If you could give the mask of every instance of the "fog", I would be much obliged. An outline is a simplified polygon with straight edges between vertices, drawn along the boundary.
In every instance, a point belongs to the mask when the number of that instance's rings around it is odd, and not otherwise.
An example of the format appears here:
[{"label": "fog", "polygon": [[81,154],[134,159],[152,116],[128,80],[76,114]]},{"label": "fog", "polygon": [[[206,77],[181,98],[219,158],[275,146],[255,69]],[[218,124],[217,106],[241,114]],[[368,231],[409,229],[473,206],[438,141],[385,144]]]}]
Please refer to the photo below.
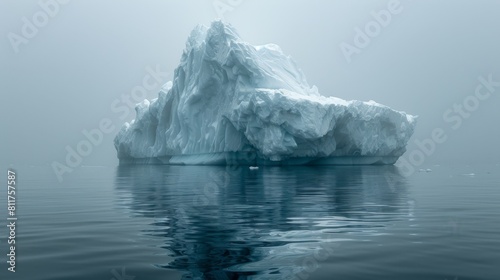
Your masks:
[{"label": "fog", "polygon": [[[500,82],[500,1],[400,1],[358,1],[214,0],[144,1],[70,1],[53,5],[45,23],[42,13],[47,13],[37,1],[9,1],[0,1],[0,33],[4,39],[0,41],[1,133],[1,165],[49,165],[56,161],[64,164],[68,146],[74,149],[85,137],[82,131],[97,129],[102,119],[110,119],[112,128],[82,161],[81,165],[113,166],[118,164],[112,140],[123,122],[134,118],[133,109],[127,114],[133,88],[143,85],[144,77],[151,76],[155,87],[147,91],[147,98],[154,98],[162,84],[170,80],[178,63],[188,35],[197,24],[207,24],[221,16],[235,27],[244,40],[253,44],[275,43],[295,59],[307,77],[310,84],[318,87],[321,94],[348,99],[373,100],[399,110],[419,116],[417,129],[408,147],[408,154],[419,149],[425,156],[422,166],[452,162],[471,164],[481,162],[494,164],[500,162],[500,131],[500,87],[491,85]],[[356,28],[365,30],[382,10],[395,10],[361,46]],[[426,154],[414,141],[429,143],[434,129],[443,130],[447,139]],[[38,21],[40,26],[23,36],[24,25]],[[455,104],[462,104],[463,112],[459,112]],[[475,90],[481,85],[478,98]],[[484,85],[489,78],[495,82]]]}]

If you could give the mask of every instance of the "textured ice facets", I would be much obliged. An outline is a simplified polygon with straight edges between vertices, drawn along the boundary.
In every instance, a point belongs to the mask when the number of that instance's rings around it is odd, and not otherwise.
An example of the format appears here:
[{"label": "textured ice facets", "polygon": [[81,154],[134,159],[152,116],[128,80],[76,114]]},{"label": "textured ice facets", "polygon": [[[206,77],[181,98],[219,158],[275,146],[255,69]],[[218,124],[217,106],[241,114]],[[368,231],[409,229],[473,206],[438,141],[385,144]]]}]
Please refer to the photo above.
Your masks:
[{"label": "textured ice facets", "polygon": [[194,29],[189,37],[179,65],[175,71],[173,81],[164,86],[156,99],[143,101],[136,106],[137,117],[131,124],[126,123],[115,138],[115,145],[120,161],[174,164],[392,164],[403,154],[416,125],[416,117],[395,110],[375,102],[347,101],[338,98],[321,96],[316,87],[309,86],[304,75],[291,58],[283,53],[278,46],[271,44],[255,47],[241,40],[232,27],[220,21],[215,21],[209,28],[201,26]]}]

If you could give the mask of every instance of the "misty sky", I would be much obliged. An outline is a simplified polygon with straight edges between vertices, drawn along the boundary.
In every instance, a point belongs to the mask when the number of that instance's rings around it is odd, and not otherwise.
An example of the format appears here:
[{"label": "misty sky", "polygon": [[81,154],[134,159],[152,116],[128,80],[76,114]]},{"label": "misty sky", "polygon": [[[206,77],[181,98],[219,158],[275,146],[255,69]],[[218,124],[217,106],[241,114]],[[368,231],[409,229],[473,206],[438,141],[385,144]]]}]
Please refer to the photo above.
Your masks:
[{"label": "misty sky", "polygon": [[429,138],[435,128],[443,128],[447,137],[446,143],[436,145],[436,151],[426,158],[425,164],[451,162],[474,163],[479,162],[500,163],[500,110],[500,87],[488,97],[476,104],[478,108],[462,116],[452,111],[445,121],[442,114],[467,100],[472,101],[481,76],[500,82],[500,1],[461,1],[457,0],[425,1],[401,1],[397,14],[392,14],[390,21],[348,60],[339,46],[344,43],[355,47],[356,28],[364,29],[374,18],[371,11],[387,10],[389,1],[357,1],[221,0],[220,3],[236,3],[234,8],[216,11],[213,0],[143,1],[100,1],[94,0],[74,1],[62,5],[31,37],[13,47],[12,36],[23,36],[24,17],[32,24],[34,15],[43,21],[43,10],[37,1],[2,0],[0,4],[0,39],[1,135],[1,165],[48,165],[55,161],[65,163],[66,146],[74,147],[85,138],[81,131],[96,129],[102,119],[111,119],[113,128],[83,161],[82,165],[100,165],[113,166],[118,163],[113,145],[113,138],[124,120],[130,121],[135,114],[113,110],[112,106],[124,106],[123,96],[130,96],[132,89],[143,84],[143,78],[148,75],[148,67],[169,73],[158,74],[154,89],[148,90],[148,98],[154,98],[161,85],[169,80],[180,59],[188,34],[198,24],[208,24],[221,15],[236,28],[243,39],[253,44],[275,43],[296,60],[312,85],[317,85],[321,94],[347,99],[372,100],[420,116],[416,132],[408,148],[409,152],[418,148],[413,141]]}]

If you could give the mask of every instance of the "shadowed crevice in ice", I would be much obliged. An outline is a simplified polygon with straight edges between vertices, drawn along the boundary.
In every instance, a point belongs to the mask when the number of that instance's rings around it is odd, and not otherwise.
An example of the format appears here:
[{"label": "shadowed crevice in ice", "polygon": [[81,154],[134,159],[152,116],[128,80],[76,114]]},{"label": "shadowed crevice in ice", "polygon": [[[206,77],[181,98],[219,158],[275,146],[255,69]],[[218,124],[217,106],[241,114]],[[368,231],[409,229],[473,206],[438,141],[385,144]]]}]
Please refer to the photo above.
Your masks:
[{"label": "shadowed crevice in ice", "polygon": [[347,101],[332,97],[321,96],[315,86],[309,86],[304,75],[291,58],[283,53],[277,45],[253,46],[243,41],[231,26],[220,21],[214,21],[209,28],[202,26],[195,28],[188,39],[180,64],[175,71],[173,82],[166,83],[156,100],[145,100],[136,106],[137,120],[125,124],[115,138],[115,145],[120,163],[199,164],[260,164],[265,165],[300,164],[393,164],[405,151],[407,142],[413,133],[417,118],[375,102]]}]

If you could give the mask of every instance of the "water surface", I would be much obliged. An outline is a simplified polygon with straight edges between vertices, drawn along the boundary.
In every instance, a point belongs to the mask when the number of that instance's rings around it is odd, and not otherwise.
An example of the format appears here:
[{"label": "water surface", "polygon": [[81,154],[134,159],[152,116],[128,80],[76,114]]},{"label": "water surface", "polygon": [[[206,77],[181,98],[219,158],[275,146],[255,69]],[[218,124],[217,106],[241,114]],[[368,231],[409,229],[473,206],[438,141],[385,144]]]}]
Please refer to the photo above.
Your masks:
[{"label": "water surface", "polygon": [[[323,167],[263,167],[253,171],[246,167],[156,166],[84,167],[76,170],[59,183],[48,167],[18,167],[18,260],[15,274],[6,271],[7,231],[0,231],[3,267],[0,272],[1,279],[101,279],[105,280],[176,279],[463,279],[499,279],[500,235],[500,165],[484,166],[432,166],[433,172],[419,172],[405,178],[395,166]],[[2,192],[0,199],[5,202],[6,192]]]}]

